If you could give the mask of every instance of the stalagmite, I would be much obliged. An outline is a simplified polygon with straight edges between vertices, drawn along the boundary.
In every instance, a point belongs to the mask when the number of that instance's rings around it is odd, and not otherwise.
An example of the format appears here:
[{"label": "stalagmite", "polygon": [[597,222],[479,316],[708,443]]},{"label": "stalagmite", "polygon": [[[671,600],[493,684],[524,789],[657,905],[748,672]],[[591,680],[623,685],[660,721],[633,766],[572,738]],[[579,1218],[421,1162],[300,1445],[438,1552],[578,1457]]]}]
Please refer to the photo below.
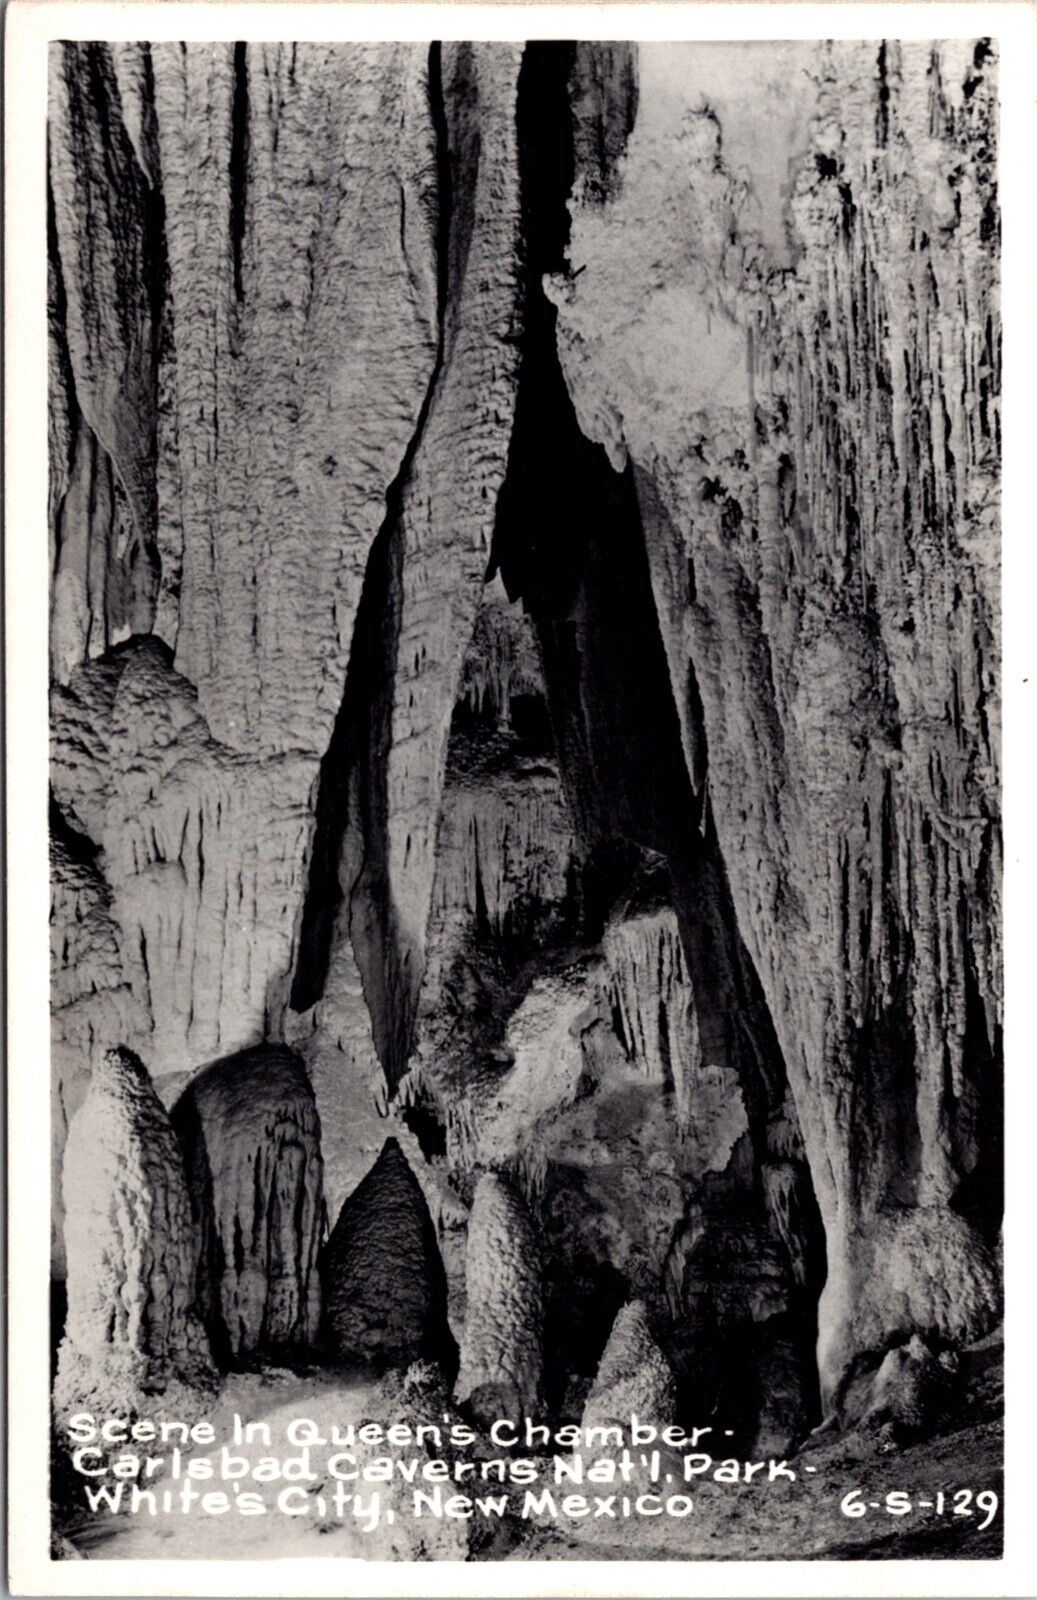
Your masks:
[{"label": "stalagmite", "polygon": [[541,1403],[543,1307],[542,1302],[540,1244],[523,1200],[501,1176],[486,1172],[478,1180],[470,1218],[466,1259],[467,1308],[455,1394],[458,1404],[466,1404],[481,1418],[536,1416]]},{"label": "stalagmite", "polygon": [[208,1323],[214,1351],[225,1358],[239,1358],[258,1351],[274,1354],[305,1350],[315,1343],[319,1330],[320,1296],[317,1261],[324,1223],[320,1129],[312,1088],[299,1059],[283,1046],[256,1046],[208,1066],[188,1084],[172,1109],[171,1119],[181,1146],[198,1242],[199,1305]]},{"label": "stalagmite", "polygon": [[582,1416],[582,1428],[617,1424],[629,1431],[632,1416],[661,1428],[673,1424],[677,1406],[677,1392],[672,1369],[650,1330],[644,1302],[631,1301],[621,1309],[615,1320]]},{"label": "stalagmite", "polygon": [[435,1230],[423,1193],[396,1138],[387,1139],[378,1160],[345,1203],[321,1256],[327,1335],[335,1355],[347,1361],[375,1361],[403,1367],[420,1358],[449,1366],[454,1354],[446,1317],[446,1283]]},{"label": "stalagmite", "polygon": [[90,1063],[97,1053],[141,1032],[142,1017],[125,974],[119,929],[112,915],[111,894],[101,869],[81,837],[71,832],[57,813],[52,819],[50,855],[51,881],[52,1242],[52,1268],[57,1276],[64,1276],[63,1202],[61,1192],[62,1159],[67,1128],[91,1082]]},{"label": "stalagmite", "polygon": [[124,1048],[106,1050],[96,1063],[90,1088],[70,1127],[64,1158],[65,1243],[67,1259],[68,1312],[55,1389],[55,1409],[62,1415],[80,1406],[105,1416],[138,1409],[143,1393],[175,1395],[182,1387],[207,1386],[214,1376],[206,1333],[195,1306],[197,1243],[180,1152],[170,1121],[139,1058]]},{"label": "stalagmite", "polygon": [[862,1375],[849,1385],[841,1401],[840,1412],[844,1424],[854,1425],[864,1432],[877,1432],[898,1442],[921,1436],[933,1427],[941,1410],[952,1399],[957,1375],[957,1359],[946,1352],[937,1355],[917,1333],[907,1343],[888,1350],[877,1370]]}]

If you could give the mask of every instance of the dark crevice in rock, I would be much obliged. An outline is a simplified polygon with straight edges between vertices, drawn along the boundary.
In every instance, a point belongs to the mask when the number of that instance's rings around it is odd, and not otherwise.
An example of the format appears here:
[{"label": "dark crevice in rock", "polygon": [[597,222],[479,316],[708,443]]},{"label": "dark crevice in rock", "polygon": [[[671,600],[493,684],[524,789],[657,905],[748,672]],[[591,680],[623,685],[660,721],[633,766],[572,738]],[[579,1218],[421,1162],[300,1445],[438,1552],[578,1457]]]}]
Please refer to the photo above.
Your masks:
[{"label": "dark crevice in rock", "polygon": [[393,648],[393,631],[385,622],[392,619],[391,580],[395,528],[388,515],[372,546],[357,612],[343,698],[320,770],[316,800],[314,834],[291,997],[292,1009],[303,1012],[317,1002],[324,993],[337,917],[347,891],[339,874],[346,828],[363,831],[362,817],[371,809],[367,757],[376,738],[374,714],[380,688],[386,648]]},{"label": "dark crevice in rock", "polygon": [[84,866],[94,866],[101,851],[101,847],[82,832],[75,829],[64,814],[52,791],[49,797],[49,830],[51,839],[61,845],[73,861]]},{"label": "dark crevice in rock", "polygon": [[147,181],[144,197],[144,221],[146,233],[147,287],[151,313],[151,336],[157,399],[158,371],[163,323],[170,314],[169,267],[166,231],[165,197],[161,179],[161,163],[153,65],[150,46],[143,45],[142,139]]},{"label": "dark crevice in rock", "polygon": [[977,978],[974,953],[967,948],[964,961],[965,1019],[964,1058],[971,1066],[964,1090],[959,1142],[978,1153],[972,1167],[952,1197],[952,1207],[970,1221],[991,1245],[996,1244],[1004,1213],[1004,1102],[1002,1029],[995,1023],[992,1038],[988,1030],[988,1021]]},{"label": "dark crevice in rock", "polygon": [[509,723],[525,754],[549,754],[553,752],[553,740],[548,706],[545,698],[530,693],[511,696],[509,703]]},{"label": "dark crevice in rock", "polygon": [[[543,45],[527,50],[519,92],[519,134],[527,282],[526,337],[506,481],[499,500],[493,557],[510,596],[521,600],[537,625],[552,721],[569,807],[584,845],[614,855],[621,842],[664,858],[668,863],[703,1059],[735,1070],[741,1085],[757,1164],[767,1161],[769,1120],[786,1101],[786,1070],[758,978],[737,927],[731,893],[708,803],[708,751],[701,717],[694,731],[694,775],[689,775],[652,591],[639,500],[632,470],[616,473],[602,448],[585,439],[576,420],[555,347],[555,310],[540,288],[543,274],[564,270],[569,223],[566,202],[574,173],[568,85],[572,68],[571,46]],[[810,1248],[810,1280],[797,1299],[796,1340],[805,1359],[813,1340],[824,1253]],[[742,1198],[762,1238],[769,1231],[761,1192]],[[808,1229],[820,1223],[804,1165]],[[694,679],[689,703],[701,706]],[[816,1408],[816,1384],[807,1410]]]},{"label": "dark crevice in rock", "polygon": [[[740,1000],[730,1019],[745,1018],[770,1101],[785,1079],[778,1049],[748,956],[740,946],[722,863],[703,795],[692,791],[681,748],[680,735],[651,589],[633,473],[616,474],[601,447],[590,443],[578,428],[553,341],[556,314],[540,287],[541,274],[561,266],[569,230],[566,202],[572,183],[572,138],[567,87],[571,66],[571,46],[542,45],[527,51],[519,91],[519,138],[527,262],[526,340],[507,477],[498,508],[495,549],[508,592],[522,599],[538,628],[556,740],[573,815],[588,846],[618,837],[667,857],[689,925],[688,958],[698,988]],[[723,1057],[740,1056],[743,1047],[729,1038]],[[563,134],[568,140],[569,158],[559,152]],[[706,767],[705,735],[701,732],[701,764]],[[546,138],[553,159],[542,157]]]},{"label": "dark crevice in rock", "polygon": [[879,84],[877,118],[877,136],[880,146],[886,146],[889,134],[889,112],[890,90],[888,80],[888,46],[884,39],[880,44],[878,54],[878,66]]},{"label": "dark crevice in rock", "polygon": [[[353,758],[362,762],[356,774],[356,808],[349,826],[352,837],[346,840],[343,860],[360,858],[359,871],[348,886],[349,934],[362,981],[376,1048],[390,1088],[394,1090],[405,1069],[413,1021],[413,993],[407,970],[407,952],[400,941],[388,870],[388,762],[391,743],[392,700],[400,623],[403,534],[400,506],[413,449],[388,498],[390,507],[374,572],[373,604],[364,617],[362,630],[359,611],[353,649],[359,645],[359,682],[369,687]],[[419,440],[423,416],[414,440]]]},{"label": "dark crevice in rock", "polygon": [[245,235],[248,180],[249,138],[249,88],[248,47],[244,42],[236,42],[233,49],[233,86],[229,167],[230,213],[230,230],[234,291],[239,306],[244,300],[243,265],[243,248]]},{"label": "dark crevice in rock", "polygon": [[[50,490],[49,516],[51,531],[51,582],[55,580],[61,564],[63,527],[62,506],[73,462],[78,431],[83,425],[76,396],[75,383],[67,340],[68,303],[60,256],[54,207],[54,194],[51,176],[50,133],[48,128],[47,192],[48,310],[48,322],[57,368],[51,381],[59,387],[59,393],[51,395],[51,409],[56,409],[60,396],[67,418],[68,431],[64,459],[59,462],[53,458],[57,441],[50,441],[51,458],[49,462]],[[61,483],[61,494],[55,498],[56,483]]]},{"label": "dark crevice in rock", "polygon": [[50,1378],[53,1383],[57,1370],[59,1348],[64,1335],[67,1318],[68,1304],[67,1286],[64,1278],[50,1277],[49,1303]]},{"label": "dark crevice in rock", "polygon": [[412,1101],[401,1109],[401,1119],[410,1132],[414,1134],[425,1159],[430,1162],[444,1156],[447,1149],[446,1129],[434,1103],[429,1097],[422,1097]]},{"label": "dark crevice in rock", "polygon": [[430,113],[435,135],[437,166],[437,227],[436,231],[437,277],[437,309],[440,327],[442,327],[446,309],[449,284],[449,235],[452,204],[452,175],[449,154],[449,132],[444,101],[442,58],[442,43],[434,40],[429,48],[428,67],[428,92]]},{"label": "dark crevice in rock", "polygon": [[[517,121],[526,290],[523,350],[507,473],[498,500],[490,576],[499,569],[510,598],[521,596],[530,614],[563,612],[575,586],[583,521],[592,511],[580,498],[589,475],[585,465],[589,453],[597,452],[578,429],[555,349],[556,311],[540,288],[542,275],[563,270],[569,229],[568,200],[574,177],[573,137],[567,89],[575,47],[565,43],[530,43],[525,50],[518,84]],[[524,473],[532,463],[535,476],[548,491],[548,516],[543,522],[529,521]]]}]

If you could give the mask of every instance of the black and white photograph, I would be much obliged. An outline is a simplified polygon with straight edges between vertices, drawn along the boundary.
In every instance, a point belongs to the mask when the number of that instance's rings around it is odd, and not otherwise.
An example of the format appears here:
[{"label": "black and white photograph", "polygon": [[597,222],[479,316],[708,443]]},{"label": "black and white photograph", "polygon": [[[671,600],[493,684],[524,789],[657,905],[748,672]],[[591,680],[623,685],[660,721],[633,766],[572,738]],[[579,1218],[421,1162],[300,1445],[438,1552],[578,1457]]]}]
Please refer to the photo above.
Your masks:
[{"label": "black and white photograph", "polygon": [[208,38],[172,38],[54,37],[46,61],[46,334],[49,1005],[31,1072],[48,1076],[50,1113],[33,1156],[51,1234],[46,1308],[49,1560],[63,1571],[103,1561],[116,1595],[120,1563],[167,1563],[168,1593],[193,1593],[177,1562],[253,1562],[252,1594],[275,1594],[283,1557],[361,1563],[334,1593],[365,1593],[366,1567],[422,1562],[564,1564],[745,1563],[997,1562],[1004,1554],[1004,1137],[1001,540],[1001,41],[992,35],[667,39],[394,37],[389,5],[382,40],[273,37],[307,8],[275,7],[269,38]]}]

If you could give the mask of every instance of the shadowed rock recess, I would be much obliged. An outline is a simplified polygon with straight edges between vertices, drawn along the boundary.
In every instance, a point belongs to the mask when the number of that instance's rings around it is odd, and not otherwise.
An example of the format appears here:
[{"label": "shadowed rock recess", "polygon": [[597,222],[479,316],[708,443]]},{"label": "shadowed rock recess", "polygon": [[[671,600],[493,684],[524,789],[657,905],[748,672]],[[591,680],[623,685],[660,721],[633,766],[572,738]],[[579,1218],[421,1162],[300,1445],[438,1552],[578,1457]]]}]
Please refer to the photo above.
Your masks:
[{"label": "shadowed rock recess", "polygon": [[172,1109],[171,1119],[182,1149],[200,1255],[198,1267],[203,1309],[214,1348],[230,1358],[255,1352],[304,1351],[313,1345],[319,1331],[320,1307],[317,1260],[324,1222],[319,1124],[312,1087],[299,1059],[280,1046],[261,1045],[209,1066],[190,1082]]},{"label": "shadowed rock recess", "polygon": [[980,1390],[974,1349],[1000,1322],[1002,1011],[999,620],[1000,335],[995,52],[987,41],[760,44],[55,44],[51,55],[48,150],[54,1254],[58,1409],[203,1390],[278,1360],[330,1373],[390,1367],[385,1405],[426,1389],[476,1423],[525,1412],[569,1423],[630,1413],[731,1429],[732,1449],[792,1453],[816,1430],[914,1447]]}]

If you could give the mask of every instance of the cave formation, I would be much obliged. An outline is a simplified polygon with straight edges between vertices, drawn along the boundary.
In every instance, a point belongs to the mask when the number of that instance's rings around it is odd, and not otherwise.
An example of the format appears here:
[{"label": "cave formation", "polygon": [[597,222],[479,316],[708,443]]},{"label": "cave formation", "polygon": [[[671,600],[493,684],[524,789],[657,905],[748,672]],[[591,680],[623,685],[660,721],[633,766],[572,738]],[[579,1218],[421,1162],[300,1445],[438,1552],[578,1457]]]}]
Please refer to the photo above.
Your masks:
[{"label": "cave formation", "polygon": [[[55,1145],[81,1146],[113,1047],[139,1055],[172,1113],[186,1158],[198,1310],[147,1359],[307,1348],[324,1361],[441,1359],[460,1405],[491,1411],[500,1400],[578,1420],[611,1387],[655,1394],[682,1420],[723,1412],[745,1445],[785,1453],[832,1416],[870,1415],[917,1360],[989,1332],[1001,1311],[996,61],[988,45],[54,45],[49,105],[52,913]],[[56,1195],[54,1274],[69,1285],[68,1340],[82,1342],[82,1217],[65,1153],[64,1224]],[[773,90],[765,118],[746,117],[748,89]]]},{"label": "cave formation", "polygon": [[196,1276],[190,1206],[182,1161],[170,1120],[140,1059],[126,1048],[107,1049],[94,1066],[91,1082],[68,1137],[64,1170],[65,1230],[68,1253],[67,1316],[58,1358],[54,1405],[60,1415],[93,1405],[113,1413],[135,1406],[144,1392],[186,1393],[208,1386],[216,1374],[196,1298]]},{"label": "cave formation", "polygon": [[457,1360],[446,1316],[446,1280],[436,1234],[423,1193],[397,1140],[388,1139],[375,1165],[346,1201],[328,1237],[320,1263],[329,1343],[339,1359],[383,1362],[405,1368],[415,1361],[438,1362],[451,1377]]},{"label": "cave formation", "polygon": [[171,1109],[171,1120],[181,1147],[199,1252],[197,1271],[199,1302],[214,1350],[226,1364],[260,1351],[270,1356],[299,1354],[313,1347],[319,1334],[320,1304],[317,1263],[324,1225],[320,1128],[312,1087],[299,1058],[281,1046],[265,1044],[213,1063],[191,1079]]}]

